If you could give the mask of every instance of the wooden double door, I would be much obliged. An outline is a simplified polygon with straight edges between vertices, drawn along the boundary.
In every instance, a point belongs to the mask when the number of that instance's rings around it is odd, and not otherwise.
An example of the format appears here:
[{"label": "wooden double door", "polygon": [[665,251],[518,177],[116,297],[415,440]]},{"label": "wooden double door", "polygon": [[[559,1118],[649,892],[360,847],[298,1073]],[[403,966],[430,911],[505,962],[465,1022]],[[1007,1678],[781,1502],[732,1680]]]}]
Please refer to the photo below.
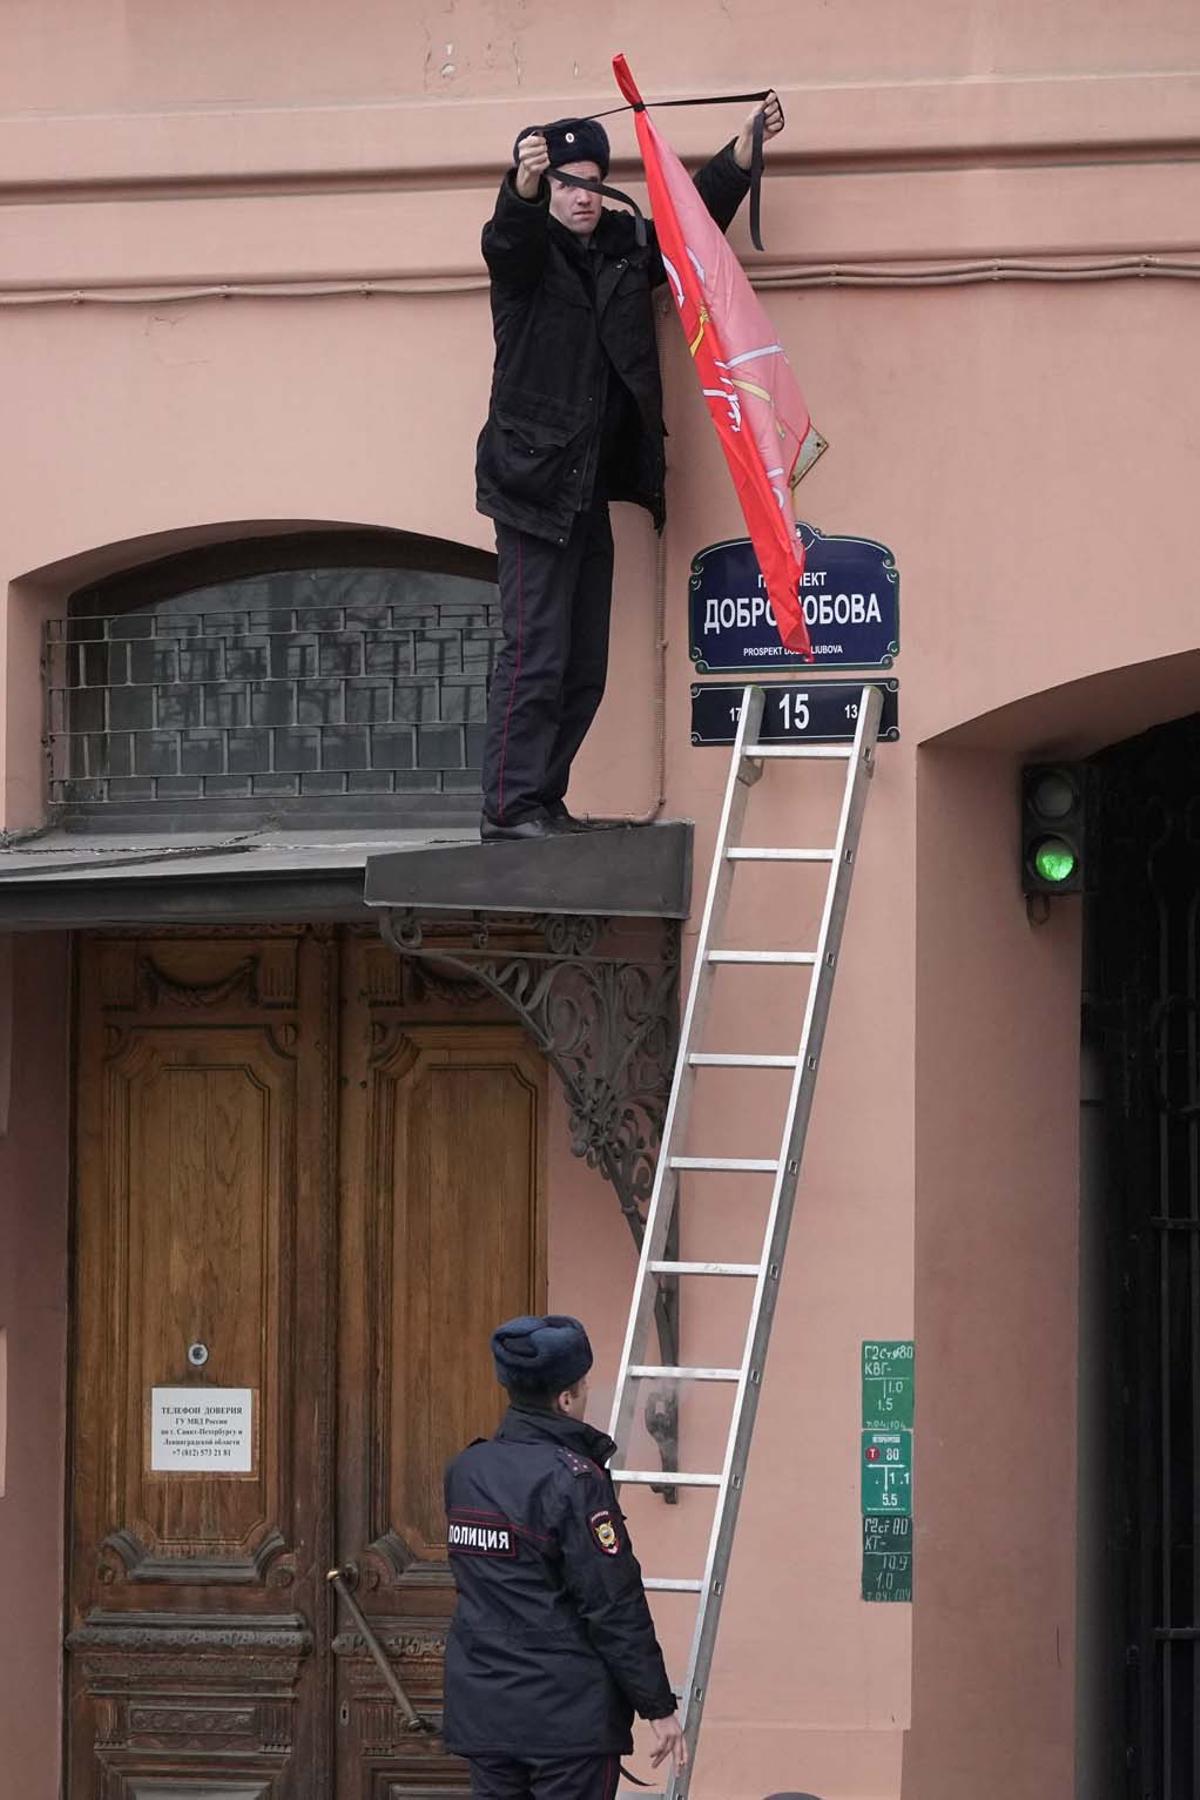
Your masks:
[{"label": "wooden double door", "polygon": [[439,1707],[445,1629],[452,1602],[442,1525],[441,1472],[448,1455],[494,1427],[500,1408],[486,1344],[494,1320],[544,1305],[542,1181],[545,1069],[517,1025],[467,985],[431,978],[367,933],[296,929],[263,934],[103,936],[79,943],[67,1670],[69,1800],[422,1800],[465,1792],[462,1770],[433,1739],[412,1736],[326,1575],[341,1565],[410,1696],[423,1712]]}]

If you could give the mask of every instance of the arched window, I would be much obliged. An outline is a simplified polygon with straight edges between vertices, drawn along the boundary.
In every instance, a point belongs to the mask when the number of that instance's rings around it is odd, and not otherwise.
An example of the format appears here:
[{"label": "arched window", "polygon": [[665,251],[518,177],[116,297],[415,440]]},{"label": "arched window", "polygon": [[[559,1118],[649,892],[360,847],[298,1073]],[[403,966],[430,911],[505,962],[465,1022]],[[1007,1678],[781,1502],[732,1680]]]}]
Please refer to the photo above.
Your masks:
[{"label": "arched window", "polygon": [[49,623],[46,650],[50,806],[55,815],[161,826],[165,813],[201,820],[277,813],[434,822],[477,812],[487,685],[500,637],[494,557],[458,546],[386,532],[335,531],[250,540],[173,557],[103,581],[72,596],[66,619]]}]

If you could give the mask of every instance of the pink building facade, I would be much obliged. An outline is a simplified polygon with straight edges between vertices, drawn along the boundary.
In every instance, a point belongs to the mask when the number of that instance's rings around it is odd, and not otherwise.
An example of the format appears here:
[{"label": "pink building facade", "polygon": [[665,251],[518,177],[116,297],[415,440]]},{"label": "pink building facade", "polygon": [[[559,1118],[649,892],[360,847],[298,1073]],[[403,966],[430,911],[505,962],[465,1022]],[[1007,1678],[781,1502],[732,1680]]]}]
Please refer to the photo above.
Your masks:
[{"label": "pink building facade", "polygon": [[[0,471],[0,1595],[0,1797],[425,1796],[466,1792],[452,1762],[396,1738],[384,1693],[324,1588],[322,1558],[351,1561],[415,1699],[437,1703],[445,1593],[435,1532],[438,1454],[486,1425],[488,1308],[537,1302],[586,1317],[599,1349],[597,1418],[610,1395],[635,1260],[612,1180],[579,1156],[580,1112],[526,1019],[389,948],[361,899],[364,861],[444,825],[403,779],[302,815],[285,783],[203,817],[175,762],[154,797],[103,756],[123,725],[112,649],[100,715],[83,712],[90,620],[147,619],[158,604],[287,570],[382,567],[482,589],[494,539],[474,507],[473,447],[486,405],[492,343],[478,231],[520,126],[614,104],[608,59],[623,49],[647,95],[779,88],[789,125],[769,154],[762,257],[733,229],[831,447],[798,492],[805,520],[889,546],[901,574],[900,735],[879,756],[693,1791],[703,1800],[918,1800],[1175,1797],[1195,1791],[1197,1590],[1192,1566],[1200,1314],[1196,1219],[1189,783],[1200,703],[1194,562],[1199,20],[1160,0],[1130,8],[917,4],[808,14],[760,0],[697,17],[674,1],[604,17],[527,0],[158,9],[103,0],[16,0],[0,65]],[[570,795],[577,810],[694,824],[691,902],[658,908],[655,970],[675,910],[686,971],[728,761],[692,740],[687,594],[692,557],[742,527],[674,322],[660,321],[670,458],[666,534],[621,507],[610,685]],[[861,1345],[914,1341],[913,1603],[862,1600]],[[152,1389],[196,1380],[189,1345],[205,1342],[214,1384],[256,1392],[255,1478],[189,1487],[149,1468],[142,1412]],[[1085,763],[1098,792],[1086,897],[1025,906],[1018,873],[1019,772],[1034,761]],[[721,999],[735,1048],[779,1048],[795,1024],[798,992],[775,982]],[[755,793],[774,843],[805,843],[832,791],[778,767]],[[763,1088],[730,1076],[709,1109],[725,1155],[769,1115]],[[732,918],[746,944],[807,922],[811,900],[764,886]],[[629,1509],[644,1564],[702,1519],[641,1493]],[[693,161],[734,133],[738,108],[665,113],[669,137]],[[716,1301],[683,1292],[682,1352],[734,1329]],[[614,119],[614,180],[640,192],[630,121]],[[702,1451],[716,1423],[683,1401],[682,1451]],[[447,1374],[432,1349],[441,1325],[463,1341]]]}]

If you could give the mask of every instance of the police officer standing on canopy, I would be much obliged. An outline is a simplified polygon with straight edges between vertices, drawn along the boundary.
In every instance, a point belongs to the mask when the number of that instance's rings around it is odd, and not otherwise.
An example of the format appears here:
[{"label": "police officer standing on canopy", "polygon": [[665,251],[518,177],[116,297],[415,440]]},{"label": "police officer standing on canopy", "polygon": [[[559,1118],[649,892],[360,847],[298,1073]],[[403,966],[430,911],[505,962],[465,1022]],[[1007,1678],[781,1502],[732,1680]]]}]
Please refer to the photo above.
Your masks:
[{"label": "police officer standing on canopy", "polygon": [[[633,215],[603,207],[599,193],[550,179],[551,170],[598,183],[607,179],[610,150],[605,128],[595,119],[577,118],[526,129],[519,137],[481,246],[489,270],[496,353],[489,414],[477,450],[477,506],[496,522],[503,641],[490,691],[483,769],[482,838],[537,838],[580,827],[564,805],[570,770],[604,693],[614,555],[607,503],[622,499],[646,507],[660,530],[664,519],[664,425],[651,292],[666,276],[652,228],[639,246]],[[695,175],[696,185],[713,219],[726,230],[749,188],[755,117],[762,112],[766,138],[782,130],[783,113],[774,93],[748,118],[740,134]]]},{"label": "police officer standing on canopy", "polygon": [[655,1767],[669,1756],[678,1768],[687,1762],[683,1733],[632,1548],[606,1465],[616,1446],[584,1420],[592,1349],[579,1320],[554,1315],[513,1319],[495,1330],[491,1342],[498,1377],[511,1402],[494,1439],[476,1441],[447,1466],[445,1485],[449,1558],[459,1596],[446,1651],[444,1737],[447,1748],[469,1759],[473,1800],[614,1800],[635,1712],[652,1723]]}]

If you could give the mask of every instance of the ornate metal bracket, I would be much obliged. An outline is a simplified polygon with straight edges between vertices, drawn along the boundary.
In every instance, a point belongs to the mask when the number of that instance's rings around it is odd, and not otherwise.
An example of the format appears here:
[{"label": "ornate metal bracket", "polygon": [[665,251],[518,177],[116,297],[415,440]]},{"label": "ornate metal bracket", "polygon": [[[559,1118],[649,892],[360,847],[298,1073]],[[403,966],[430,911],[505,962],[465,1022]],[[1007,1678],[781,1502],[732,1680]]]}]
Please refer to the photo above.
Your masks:
[{"label": "ornate metal bracket", "polygon": [[[381,934],[399,955],[422,957],[427,982],[436,987],[435,965],[464,974],[511,1008],[558,1075],[568,1102],[572,1151],[612,1185],[625,1220],[640,1251],[677,1049],[680,930],[676,921],[613,921],[587,916],[547,914],[519,921],[473,916],[465,945],[461,923],[427,919],[407,910],[384,913]],[[644,1416],[667,1474],[678,1469],[678,1409],[674,1389],[651,1396]],[[654,1311],[663,1365],[679,1365],[679,1298],[676,1278],[659,1281]],[[514,926],[523,925],[522,940],[539,946],[528,950],[513,946]],[[678,1496],[674,1486],[657,1490],[672,1504]],[[503,922],[503,939],[495,944],[492,935]]]}]

